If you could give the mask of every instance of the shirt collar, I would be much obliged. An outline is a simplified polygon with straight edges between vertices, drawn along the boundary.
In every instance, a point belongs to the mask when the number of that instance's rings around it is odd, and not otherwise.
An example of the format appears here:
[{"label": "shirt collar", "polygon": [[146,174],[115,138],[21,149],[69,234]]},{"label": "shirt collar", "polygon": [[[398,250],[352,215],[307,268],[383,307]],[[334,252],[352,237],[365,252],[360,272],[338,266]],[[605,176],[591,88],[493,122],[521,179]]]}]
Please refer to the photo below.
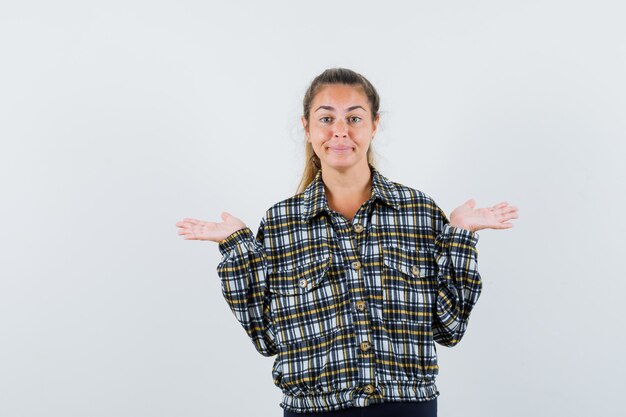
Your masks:
[{"label": "shirt collar", "polygon": [[[312,182],[307,186],[303,192],[304,196],[304,209],[302,215],[304,220],[307,221],[315,217],[322,211],[330,212],[326,196],[321,170],[318,170]],[[369,165],[372,175],[371,200],[377,199],[397,210],[399,203],[398,192],[395,185],[371,165]]]}]

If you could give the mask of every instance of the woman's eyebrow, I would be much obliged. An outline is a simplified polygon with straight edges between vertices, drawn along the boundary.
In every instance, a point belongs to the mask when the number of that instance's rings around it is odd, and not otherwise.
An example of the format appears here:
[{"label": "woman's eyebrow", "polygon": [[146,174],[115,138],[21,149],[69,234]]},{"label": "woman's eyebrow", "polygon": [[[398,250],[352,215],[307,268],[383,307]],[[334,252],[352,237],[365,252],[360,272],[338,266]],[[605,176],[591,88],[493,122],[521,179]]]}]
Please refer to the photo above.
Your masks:
[{"label": "woman's eyebrow", "polygon": [[[331,106],[321,105],[323,106],[319,106],[314,112],[316,112],[321,109],[329,110],[334,111],[335,109],[335,108]],[[365,110],[362,106],[358,105],[357,105],[346,108],[346,113],[355,109],[360,108],[365,111]]]}]

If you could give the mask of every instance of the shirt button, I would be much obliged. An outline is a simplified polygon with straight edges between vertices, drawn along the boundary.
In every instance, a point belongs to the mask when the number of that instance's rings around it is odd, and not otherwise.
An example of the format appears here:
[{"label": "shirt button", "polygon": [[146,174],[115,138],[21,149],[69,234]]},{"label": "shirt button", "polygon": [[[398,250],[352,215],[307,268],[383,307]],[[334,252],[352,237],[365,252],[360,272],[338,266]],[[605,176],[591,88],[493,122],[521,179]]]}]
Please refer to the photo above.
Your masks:
[{"label": "shirt button", "polygon": [[363,225],[362,225],[358,223],[353,226],[356,233],[359,233],[363,231],[364,229]]},{"label": "shirt button", "polygon": [[307,279],[303,278],[301,279],[300,279],[298,284],[301,288],[305,288],[307,285],[308,284]]},{"label": "shirt button", "polygon": [[361,263],[358,261],[353,261],[351,265],[353,269],[357,270],[361,267]]},{"label": "shirt button", "polygon": [[360,343],[360,347],[362,351],[369,351],[371,348],[371,343],[368,341],[364,341]]},{"label": "shirt button", "polygon": [[364,392],[367,394],[372,394],[374,392],[375,388],[373,385],[369,384],[364,387]]},{"label": "shirt button", "polygon": [[417,277],[421,276],[420,275],[420,270],[418,266],[417,265],[413,265],[411,269],[412,273]]},{"label": "shirt button", "polygon": [[356,305],[357,310],[362,311],[364,311],[365,307],[365,302],[363,301],[358,301],[357,300]]}]

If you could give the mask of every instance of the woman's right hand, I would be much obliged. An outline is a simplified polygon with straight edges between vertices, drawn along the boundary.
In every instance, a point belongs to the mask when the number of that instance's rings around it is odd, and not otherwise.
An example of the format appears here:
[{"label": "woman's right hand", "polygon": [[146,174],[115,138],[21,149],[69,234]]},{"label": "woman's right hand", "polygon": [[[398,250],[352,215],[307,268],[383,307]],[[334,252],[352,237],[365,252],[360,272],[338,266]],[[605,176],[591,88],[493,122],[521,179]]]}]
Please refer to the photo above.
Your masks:
[{"label": "woman's right hand", "polygon": [[185,240],[202,240],[213,241],[219,243],[236,231],[244,228],[247,226],[239,219],[226,212],[221,212],[221,218],[225,221],[221,222],[209,222],[191,218],[186,218],[176,223],[176,225],[179,229],[177,234],[183,235]]}]

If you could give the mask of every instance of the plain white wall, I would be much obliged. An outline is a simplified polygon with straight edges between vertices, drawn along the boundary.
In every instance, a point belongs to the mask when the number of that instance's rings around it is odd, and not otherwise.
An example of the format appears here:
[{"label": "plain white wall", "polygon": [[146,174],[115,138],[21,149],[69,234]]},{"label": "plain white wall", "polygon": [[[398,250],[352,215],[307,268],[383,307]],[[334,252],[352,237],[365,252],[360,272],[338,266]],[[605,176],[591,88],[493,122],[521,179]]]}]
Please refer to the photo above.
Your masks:
[{"label": "plain white wall", "polygon": [[295,192],[303,162],[302,97],[310,81],[327,67],[344,66],[365,74],[381,94],[382,124],[374,143],[385,176],[430,194],[447,213],[471,197],[482,207],[504,200],[520,208],[514,229],[479,231],[479,267],[485,286],[463,341],[453,349],[439,347],[439,416],[624,416],[624,254],[626,67],[624,8],[618,1],[414,2],[347,1],[284,2],[128,1],[98,2],[3,2],[0,11],[0,220],[0,417],[64,416],[282,416],[281,393],[271,382],[272,359],[259,356],[223,300],[216,269],[220,256],[216,243],[182,240],[174,223],[187,216],[216,221],[223,209],[243,219],[256,232],[264,210]]}]

